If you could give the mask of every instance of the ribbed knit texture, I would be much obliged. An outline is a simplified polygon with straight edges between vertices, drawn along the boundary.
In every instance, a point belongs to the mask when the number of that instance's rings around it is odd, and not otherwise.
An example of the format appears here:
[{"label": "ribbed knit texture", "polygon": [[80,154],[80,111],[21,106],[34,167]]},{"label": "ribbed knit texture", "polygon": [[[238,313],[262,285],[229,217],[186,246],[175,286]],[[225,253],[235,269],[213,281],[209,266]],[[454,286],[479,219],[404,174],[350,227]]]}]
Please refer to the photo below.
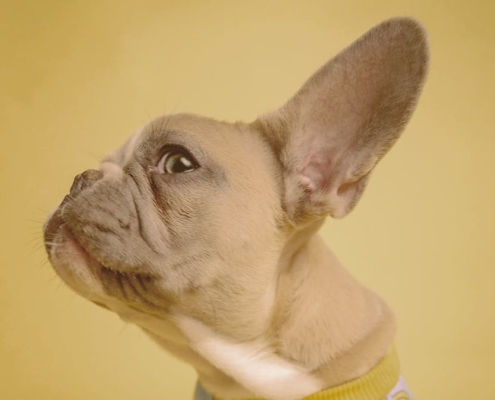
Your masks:
[{"label": "ribbed knit texture", "polygon": [[[394,348],[382,361],[366,374],[352,381],[337,387],[327,389],[304,398],[303,400],[381,400],[385,399],[388,393],[392,390],[399,379],[400,373],[400,365],[396,349]],[[248,399],[251,400],[264,400],[262,399]],[[220,400],[218,397],[213,400]]]}]

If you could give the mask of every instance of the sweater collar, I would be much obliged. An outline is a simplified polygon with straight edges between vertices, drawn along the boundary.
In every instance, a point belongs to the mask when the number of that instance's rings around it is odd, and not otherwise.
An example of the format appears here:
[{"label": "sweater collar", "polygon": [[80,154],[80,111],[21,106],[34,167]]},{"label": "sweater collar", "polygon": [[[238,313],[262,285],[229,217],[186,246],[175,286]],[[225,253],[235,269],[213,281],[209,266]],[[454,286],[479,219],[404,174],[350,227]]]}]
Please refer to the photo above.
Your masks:
[{"label": "sweater collar", "polygon": [[[399,379],[400,373],[400,368],[399,361],[396,349],[394,349],[372,369],[364,375],[356,379],[342,385],[324,390],[304,398],[303,400],[379,400],[384,399],[393,388]],[[214,397],[206,393],[202,387],[198,384],[195,400],[221,400],[220,398]],[[245,399],[248,400],[264,400],[257,398],[255,399]]]}]

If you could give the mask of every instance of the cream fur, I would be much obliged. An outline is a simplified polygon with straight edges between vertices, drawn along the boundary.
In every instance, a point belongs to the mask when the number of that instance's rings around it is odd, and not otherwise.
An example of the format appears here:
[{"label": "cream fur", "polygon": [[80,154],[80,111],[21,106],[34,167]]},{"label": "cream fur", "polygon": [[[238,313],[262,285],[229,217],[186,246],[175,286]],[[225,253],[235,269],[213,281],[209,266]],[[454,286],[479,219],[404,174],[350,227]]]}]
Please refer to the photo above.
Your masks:
[{"label": "cream fur", "polygon": [[[46,249],[56,271],[73,290],[141,327],[157,344],[194,367],[206,389],[225,400],[258,396],[270,399],[296,399],[361,376],[378,363],[391,348],[396,327],[395,318],[386,303],[375,293],[358,283],[342,266],[316,233],[328,214],[338,219],[352,210],[360,198],[374,167],[400,136],[415,107],[426,76],[428,53],[425,31],[417,22],[408,18],[385,21],[327,63],[283,107],[250,123],[227,123],[187,114],[160,117],[135,133],[121,148],[104,159],[98,170],[89,170],[77,177],[70,194],[49,217],[44,227]],[[193,158],[200,167],[186,173],[160,174],[156,164],[170,146]]]}]

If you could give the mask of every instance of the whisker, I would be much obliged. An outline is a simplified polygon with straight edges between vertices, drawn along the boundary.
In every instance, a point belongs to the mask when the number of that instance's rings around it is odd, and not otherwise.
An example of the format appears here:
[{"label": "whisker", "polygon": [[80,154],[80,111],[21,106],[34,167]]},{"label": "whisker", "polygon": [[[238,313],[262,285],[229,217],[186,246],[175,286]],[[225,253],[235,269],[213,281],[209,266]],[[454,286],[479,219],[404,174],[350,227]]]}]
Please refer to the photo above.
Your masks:
[{"label": "whisker", "polygon": [[28,240],[27,239],[26,245],[28,245],[30,246],[34,244],[44,243],[44,238],[41,236],[35,236]]},{"label": "whisker", "polygon": [[128,322],[124,321],[122,321],[124,324],[122,328],[117,336],[119,337],[123,334],[125,330],[128,326],[129,325]]},{"label": "whisker", "polygon": [[103,159],[105,155],[101,153],[90,152],[86,152],[86,155],[94,159],[99,163],[100,163],[102,159]]},{"label": "whisker", "polygon": [[43,260],[39,262],[38,261],[37,267],[38,269],[42,269],[46,267],[49,263],[48,259],[45,259]]},{"label": "whisker", "polygon": [[25,219],[26,223],[27,222],[33,223],[37,225],[41,225],[45,222],[42,220],[37,220],[29,219]]},{"label": "whisker", "polygon": [[40,244],[39,244],[33,247],[31,251],[29,252],[29,256],[32,256],[33,254],[38,252],[44,248],[44,244],[42,243]]}]

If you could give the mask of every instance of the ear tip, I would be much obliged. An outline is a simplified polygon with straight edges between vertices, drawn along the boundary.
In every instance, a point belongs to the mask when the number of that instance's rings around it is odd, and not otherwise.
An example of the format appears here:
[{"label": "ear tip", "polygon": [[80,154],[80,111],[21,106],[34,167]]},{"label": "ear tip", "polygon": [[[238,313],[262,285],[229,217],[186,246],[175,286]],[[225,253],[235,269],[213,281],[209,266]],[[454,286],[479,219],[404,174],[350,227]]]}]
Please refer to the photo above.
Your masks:
[{"label": "ear tip", "polygon": [[395,17],[384,21],[373,29],[377,31],[387,31],[391,35],[399,35],[414,43],[422,52],[427,62],[429,58],[429,40],[427,30],[424,24],[417,18],[409,16],[401,16],[399,17]]},{"label": "ear tip", "polygon": [[416,64],[419,68],[419,74],[424,82],[429,68],[430,58],[430,48],[428,34],[425,26],[422,22],[415,18],[410,16],[401,16],[388,19],[373,28],[370,32],[371,35],[386,38],[399,38],[408,50],[408,51],[418,63]]},{"label": "ear tip", "polygon": [[413,34],[413,35],[423,37],[426,41],[427,35],[427,31],[424,24],[418,19],[414,17],[410,16],[398,16],[386,20],[379,24],[374,28],[379,29],[384,29],[397,31],[406,32]]}]

